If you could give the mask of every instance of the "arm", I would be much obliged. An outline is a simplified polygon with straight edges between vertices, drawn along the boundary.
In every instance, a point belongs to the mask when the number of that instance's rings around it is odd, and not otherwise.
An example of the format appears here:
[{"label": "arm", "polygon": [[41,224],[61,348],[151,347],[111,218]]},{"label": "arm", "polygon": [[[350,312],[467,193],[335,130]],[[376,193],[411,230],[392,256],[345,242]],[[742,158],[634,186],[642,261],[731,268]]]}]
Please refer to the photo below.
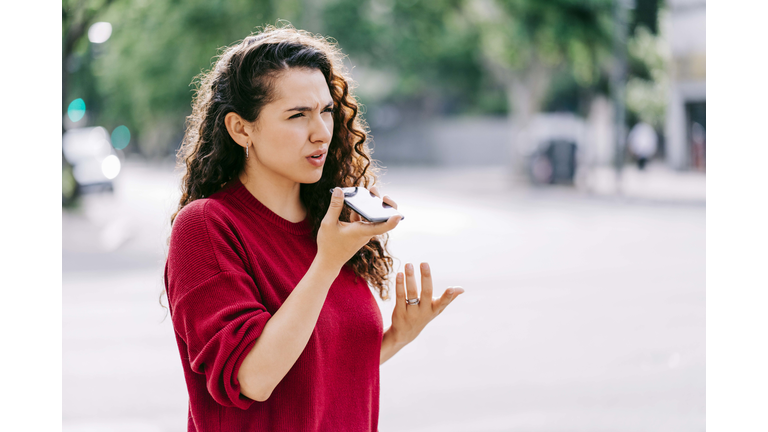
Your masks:
[{"label": "arm", "polygon": [[396,332],[392,331],[392,326],[384,333],[382,342],[380,360],[380,364],[382,364],[396,354],[400,349],[406,345],[403,341],[397,340]]},{"label": "arm", "polygon": [[305,348],[315,326],[329,289],[341,269],[324,262],[321,256],[317,256],[307,272],[283,304],[267,323],[254,345],[241,364],[238,374],[242,394],[256,401],[265,401],[293,365]]},{"label": "arm", "polygon": [[242,394],[256,401],[265,401],[294,364],[306,346],[316,323],[330,287],[345,263],[374,236],[382,234],[394,228],[401,218],[394,216],[386,222],[374,224],[359,222],[342,222],[338,220],[343,206],[343,195],[340,188],[336,188],[327,213],[318,232],[318,253],[310,268],[280,308],[269,320],[252,348],[243,361],[237,375]]}]

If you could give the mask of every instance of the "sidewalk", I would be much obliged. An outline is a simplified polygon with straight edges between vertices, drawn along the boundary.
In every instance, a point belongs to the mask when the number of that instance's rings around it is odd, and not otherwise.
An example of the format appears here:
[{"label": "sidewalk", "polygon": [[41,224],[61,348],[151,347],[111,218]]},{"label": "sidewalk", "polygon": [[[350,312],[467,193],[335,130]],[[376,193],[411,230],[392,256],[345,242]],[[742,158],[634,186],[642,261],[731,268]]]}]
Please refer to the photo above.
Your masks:
[{"label": "sidewalk", "polygon": [[391,188],[412,187],[433,194],[451,196],[462,195],[467,199],[478,199],[490,203],[501,204],[531,200],[590,204],[596,200],[603,203],[651,205],[681,205],[706,206],[706,177],[704,173],[675,171],[661,163],[647,165],[643,172],[633,165],[627,165],[623,168],[620,179],[611,165],[578,169],[574,185],[533,185],[525,179],[514,178],[506,165],[459,167],[431,166],[418,167],[392,166],[383,169],[381,181],[386,194]]},{"label": "sidewalk", "polygon": [[599,196],[609,196],[673,203],[704,204],[706,200],[706,177],[704,173],[691,171],[676,171],[661,163],[655,163],[647,166],[645,170],[641,171],[634,165],[625,165],[619,177],[614,167],[604,166],[590,169],[584,173],[577,186],[581,191]]}]

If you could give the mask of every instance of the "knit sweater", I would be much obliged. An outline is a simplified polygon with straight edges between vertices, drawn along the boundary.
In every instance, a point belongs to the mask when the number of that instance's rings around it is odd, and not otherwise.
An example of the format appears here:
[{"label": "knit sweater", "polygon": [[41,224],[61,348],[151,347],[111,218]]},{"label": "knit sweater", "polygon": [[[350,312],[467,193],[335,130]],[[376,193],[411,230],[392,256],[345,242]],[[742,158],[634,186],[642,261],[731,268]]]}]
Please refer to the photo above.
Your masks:
[{"label": "knit sweater", "polygon": [[165,273],[168,301],[189,395],[188,430],[197,432],[222,431],[377,431],[379,405],[379,364],[383,327],[381,312],[366,281],[345,264],[331,286],[312,334],[303,352],[266,401],[257,402],[241,394],[237,377],[239,368],[270,318],[280,307],[308,270],[318,250],[308,220],[296,223],[285,220],[260,203],[238,180],[233,180],[228,186],[208,198],[195,200],[180,211],[173,224]]}]

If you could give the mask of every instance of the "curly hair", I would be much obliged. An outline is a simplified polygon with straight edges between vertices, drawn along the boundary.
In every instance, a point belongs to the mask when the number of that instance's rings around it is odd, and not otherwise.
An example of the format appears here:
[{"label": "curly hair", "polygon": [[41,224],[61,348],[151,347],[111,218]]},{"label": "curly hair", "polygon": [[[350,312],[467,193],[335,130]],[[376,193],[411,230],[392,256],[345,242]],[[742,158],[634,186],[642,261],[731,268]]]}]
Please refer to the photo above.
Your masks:
[{"label": "curly hair", "polygon": [[[362,186],[367,188],[375,183],[379,169],[370,155],[367,124],[359,115],[359,105],[351,91],[354,83],[346,73],[341,52],[333,40],[285,25],[280,27],[268,26],[223,50],[209,71],[201,73],[196,79],[197,88],[193,101],[193,112],[187,119],[184,138],[177,156],[178,164],[185,169],[181,185],[181,196],[177,210],[171,217],[172,224],[179,211],[194,200],[210,196],[242,173],[245,167],[245,154],[230,136],[224,123],[227,113],[234,112],[250,123],[256,121],[263,107],[275,99],[274,87],[275,79],[283,72],[292,68],[316,69],[323,73],[335,106],[333,113],[334,128],[321,179],[314,184],[300,184],[300,198],[307,210],[307,215],[315,239],[321,222],[330,204],[331,195],[328,191],[334,187]],[[389,275],[393,267],[393,260],[387,249],[388,233],[373,238],[347,262],[358,276],[364,278],[383,300],[389,299]],[[342,221],[350,221],[350,210],[345,207],[340,217]]]}]

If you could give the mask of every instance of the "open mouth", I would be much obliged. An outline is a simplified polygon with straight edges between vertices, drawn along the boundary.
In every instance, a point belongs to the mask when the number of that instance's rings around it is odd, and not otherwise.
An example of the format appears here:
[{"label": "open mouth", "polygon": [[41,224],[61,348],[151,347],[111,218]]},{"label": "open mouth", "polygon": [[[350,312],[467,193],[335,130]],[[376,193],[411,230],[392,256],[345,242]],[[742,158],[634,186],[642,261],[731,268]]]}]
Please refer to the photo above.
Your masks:
[{"label": "open mouth", "polygon": [[325,160],[326,156],[327,153],[321,153],[323,154],[310,156],[306,158],[311,164],[318,167],[323,165]]}]

